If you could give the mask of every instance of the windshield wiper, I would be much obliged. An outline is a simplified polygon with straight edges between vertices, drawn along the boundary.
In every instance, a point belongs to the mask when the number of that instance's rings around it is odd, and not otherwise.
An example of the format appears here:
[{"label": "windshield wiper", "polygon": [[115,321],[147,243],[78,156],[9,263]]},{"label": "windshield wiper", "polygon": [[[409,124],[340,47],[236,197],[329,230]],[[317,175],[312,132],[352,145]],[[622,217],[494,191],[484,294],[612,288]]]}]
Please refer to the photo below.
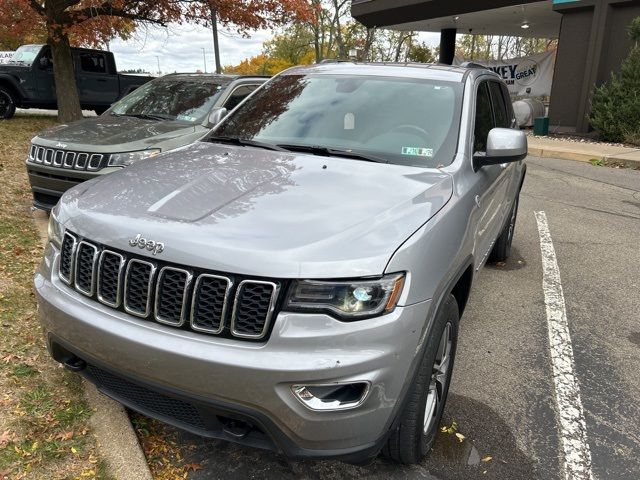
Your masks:
[{"label": "windshield wiper", "polygon": [[327,147],[307,145],[285,144],[279,144],[278,146],[288,151],[295,152],[309,153],[314,155],[331,156],[350,158],[370,162],[387,164],[389,161],[376,156],[364,153],[356,152],[349,150],[331,148]]},{"label": "windshield wiper", "polygon": [[174,120],[174,118],[169,116],[165,116],[158,114],[144,114],[140,113],[122,114],[113,113],[113,115],[118,116],[124,116],[142,119],[152,120],[159,121],[170,120]]},{"label": "windshield wiper", "polygon": [[240,146],[248,146],[270,150],[277,151],[287,151],[287,149],[281,147],[273,144],[251,140],[234,137],[222,136],[214,136],[207,137],[207,141],[213,143],[225,143]]}]

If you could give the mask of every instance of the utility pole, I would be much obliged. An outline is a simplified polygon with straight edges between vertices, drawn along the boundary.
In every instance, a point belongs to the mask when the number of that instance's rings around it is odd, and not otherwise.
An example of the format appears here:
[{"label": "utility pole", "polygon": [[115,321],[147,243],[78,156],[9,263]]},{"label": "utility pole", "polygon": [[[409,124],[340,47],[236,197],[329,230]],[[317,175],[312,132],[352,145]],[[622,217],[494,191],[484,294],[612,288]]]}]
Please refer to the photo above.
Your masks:
[{"label": "utility pole", "polygon": [[162,75],[161,74],[160,61],[159,56],[156,56],[157,62],[158,72],[158,76]]},{"label": "utility pole", "polygon": [[222,68],[220,60],[220,54],[218,38],[217,15],[217,10],[213,3],[214,2],[209,2],[211,14],[212,33],[213,37],[214,48],[215,64],[217,74],[222,74]]},{"label": "utility pole", "polygon": [[206,75],[207,71],[206,60],[205,52],[205,48],[200,47],[203,53],[204,72]]}]

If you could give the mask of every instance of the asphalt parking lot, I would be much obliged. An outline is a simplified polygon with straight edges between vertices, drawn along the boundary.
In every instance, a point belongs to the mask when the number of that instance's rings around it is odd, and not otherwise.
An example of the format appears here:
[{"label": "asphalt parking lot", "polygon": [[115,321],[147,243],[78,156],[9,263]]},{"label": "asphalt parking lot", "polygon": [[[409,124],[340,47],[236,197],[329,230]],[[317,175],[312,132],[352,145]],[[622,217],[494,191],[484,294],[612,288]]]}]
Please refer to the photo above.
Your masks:
[{"label": "asphalt parking lot", "polygon": [[575,362],[575,379],[580,390],[586,428],[585,448],[592,460],[590,468],[574,478],[633,480],[640,478],[640,250],[640,171],[610,169],[572,161],[528,158],[529,170],[522,195],[512,257],[506,264],[486,267],[480,274],[461,323],[460,343],[444,425],[456,422],[464,440],[442,432],[433,451],[420,466],[404,468],[381,459],[364,468],[333,462],[291,461],[276,454],[180,433],[181,441],[194,446],[189,458],[203,467],[190,475],[189,479],[316,479],[477,479],[562,479],[565,438],[558,420],[567,406],[559,406],[554,383],[545,297],[540,237],[535,212],[545,212],[557,259]]}]

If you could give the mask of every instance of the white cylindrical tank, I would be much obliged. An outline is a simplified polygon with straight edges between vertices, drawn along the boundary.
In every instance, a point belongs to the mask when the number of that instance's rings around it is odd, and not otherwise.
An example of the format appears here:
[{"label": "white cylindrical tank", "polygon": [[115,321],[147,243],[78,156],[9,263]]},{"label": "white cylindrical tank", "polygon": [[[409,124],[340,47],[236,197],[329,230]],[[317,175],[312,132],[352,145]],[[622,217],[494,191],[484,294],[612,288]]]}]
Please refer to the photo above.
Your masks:
[{"label": "white cylindrical tank", "polygon": [[518,125],[522,128],[529,127],[533,127],[535,118],[541,117],[545,117],[545,106],[543,102],[536,99],[527,98],[513,102],[513,107]]}]

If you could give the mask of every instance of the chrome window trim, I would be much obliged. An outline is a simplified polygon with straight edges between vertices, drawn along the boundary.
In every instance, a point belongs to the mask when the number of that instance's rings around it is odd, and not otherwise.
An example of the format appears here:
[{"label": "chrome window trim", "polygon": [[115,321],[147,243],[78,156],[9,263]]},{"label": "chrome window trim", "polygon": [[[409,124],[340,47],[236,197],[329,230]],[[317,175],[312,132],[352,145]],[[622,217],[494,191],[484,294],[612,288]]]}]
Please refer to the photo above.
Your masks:
[{"label": "chrome window trim", "polygon": [[[96,171],[100,169],[101,163],[103,158],[103,154],[96,153],[89,155],[89,159],[87,165],[87,170],[90,171]],[[96,166],[92,166],[94,161],[94,157],[97,157],[97,164]]]},{"label": "chrome window trim", "polygon": [[[175,327],[181,327],[186,322],[186,315],[189,289],[193,277],[192,273],[184,269],[166,266],[160,269],[156,283],[154,306],[154,317],[157,322]],[[185,284],[182,296],[182,305],[180,313],[180,320],[176,322],[161,317],[158,312],[158,309],[161,298],[160,297],[160,291],[161,281],[164,273],[168,271],[172,271],[181,273],[186,275]]]},{"label": "chrome window trim", "polygon": [[[75,162],[76,152],[66,152],[63,162],[62,167],[70,169],[74,167]],[[70,162],[67,160],[70,159]]]},{"label": "chrome window trim", "polygon": [[[279,294],[280,286],[274,282],[255,280],[243,280],[238,286],[235,294],[233,310],[231,322],[231,332],[233,336],[240,338],[244,338],[257,340],[265,337],[269,329]],[[259,284],[272,286],[272,290],[269,307],[262,332],[256,335],[240,333],[236,331],[235,327],[236,317],[236,313],[239,305],[238,304],[243,287],[246,284]]]},{"label": "chrome window trim", "polygon": [[65,232],[61,245],[61,247],[64,245],[65,240],[68,235],[73,241],[72,247],[70,255],[71,259],[70,271],[68,279],[64,277],[60,269],[62,264],[61,260],[62,254],[62,250],[61,248],[60,256],[58,263],[58,276],[63,282],[69,286],[72,286],[72,282],[74,273],[75,265],[75,255],[78,243],[77,241],[77,237],[68,232]]},{"label": "chrome window trim", "polygon": [[[75,260],[74,265],[74,285],[76,290],[81,293],[89,297],[92,297],[95,289],[97,265],[99,254],[98,256],[99,250],[97,246],[84,240],[82,240],[77,244],[76,251],[74,256]],[[94,252],[93,255],[91,271],[91,283],[90,290],[84,290],[79,286],[77,281],[78,275],[78,256],[83,246],[86,246],[92,248]]]},{"label": "chrome window trim", "polygon": [[[118,308],[122,300],[122,286],[123,282],[122,276],[126,262],[124,256],[116,252],[106,249],[101,252],[98,264],[98,270],[96,284],[97,299],[102,303],[113,308]],[[116,302],[112,303],[104,299],[100,292],[100,282],[101,274],[104,258],[107,254],[119,257],[120,261],[118,272],[116,296]]]},{"label": "chrome window trim", "polygon": [[[233,281],[228,277],[210,274],[200,274],[195,283],[192,295],[192,301],[190,313],[190,326],[195,331],[213,334],[219,334],[223,331],[225,324],[225,320],[228,307],[229,298],[233,285]],[[196,296],[202,280],[208,278],[226,281],[227,285],[224,296],[223,304],[220,321],[218,329],[208,328],[197,326],[194,319],[196,303]]]},{"label": "chrome window trim", "polygon": [[[155,273],[157,269],[156,265],[150,262],[133,258],[128,262],[125,275],[124,288],[124,308],[127,313],[142,318],[146,318],[149,316],[151,308],[151,299],[153,288],[153,284]],[[144,315],[129,308],[127,304],[128,302],[128,291],[129,275],[132,264],[140,264],[149,266],[151,268],[147,290],[147,299],[145,312]]]},{"label": "chrome window trim", "polygon": [[[81,170],[86,170],[87,165],[89,160],[89,155],[88,153],[80,152],[82,153],[77,153],[76,158],[74,164],[74,169]],[[80,166],[79,165],[81,158],[84,158],[84,165]]]}]

